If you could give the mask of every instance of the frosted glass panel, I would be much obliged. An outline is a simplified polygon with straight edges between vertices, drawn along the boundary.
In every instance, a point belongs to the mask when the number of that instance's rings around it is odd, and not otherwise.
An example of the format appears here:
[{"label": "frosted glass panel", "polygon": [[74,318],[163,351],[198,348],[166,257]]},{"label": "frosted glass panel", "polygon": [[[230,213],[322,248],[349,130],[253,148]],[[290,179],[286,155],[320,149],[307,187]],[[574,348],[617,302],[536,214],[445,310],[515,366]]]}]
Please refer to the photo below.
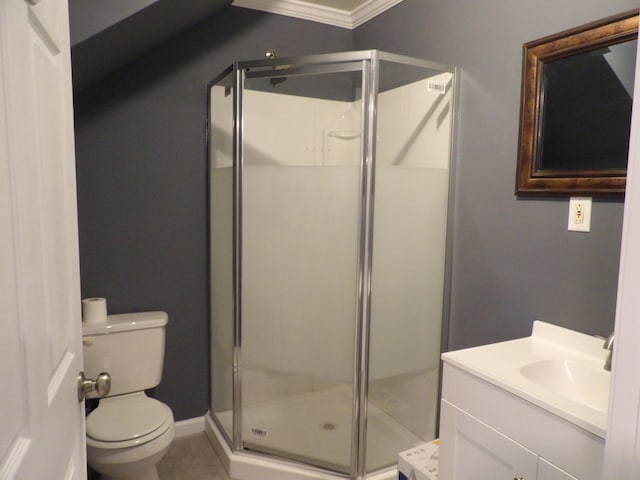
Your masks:
[{"label": "frosted glass panel", "polygon": [[[382,81],[378,98],[378,116],[372,281],[368,427],[367,432],[367,471],[395,463],[398,452],[435,437],[437,407],[445,260],[446,224],[449,177],[449,152],[451,125],[452,74],[385,62],[381,67],[396,81],[389,87]],[[388,431],[378,425],[391,419],[394,425],[392,442]]]},{"label": "frosted glass panel", "polygon": [[284,456],[338,471],[349,472],[351,460],[352,393],[357,291],[359,209],[361,102],[353,97],[354,88],[359,85],[360,72],[269,79],[247,80],[243,96],[242,252],[243,398],[243,443],[246,448]]},{"label": "frosted glass panel", "polygon": [[211,362],[211,409],[217,417],[230,439],[232,437],[233,377],[233,343],[234,321],[233,296],[233,183],[232,160],[232,130],[233,118],[232,97],[227,87],[232,78],[228,76],[210,89],[210,100],[211,122],[209,134],[210,208],[210,273],[211,328],[214,333],[210,340]]}]

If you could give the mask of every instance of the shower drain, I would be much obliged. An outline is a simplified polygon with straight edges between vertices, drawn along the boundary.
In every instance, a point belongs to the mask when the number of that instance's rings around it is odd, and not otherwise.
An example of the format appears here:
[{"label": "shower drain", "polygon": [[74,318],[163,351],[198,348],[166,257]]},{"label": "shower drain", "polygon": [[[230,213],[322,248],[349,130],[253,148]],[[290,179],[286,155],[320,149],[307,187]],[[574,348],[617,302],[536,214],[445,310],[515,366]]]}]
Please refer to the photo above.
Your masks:
[{"label": "shower drain", "polygon": [[333,431],[338,429],[338,425],[336,423],[332,422],[321,422],[319,426],[320,429],[326,431]]}]

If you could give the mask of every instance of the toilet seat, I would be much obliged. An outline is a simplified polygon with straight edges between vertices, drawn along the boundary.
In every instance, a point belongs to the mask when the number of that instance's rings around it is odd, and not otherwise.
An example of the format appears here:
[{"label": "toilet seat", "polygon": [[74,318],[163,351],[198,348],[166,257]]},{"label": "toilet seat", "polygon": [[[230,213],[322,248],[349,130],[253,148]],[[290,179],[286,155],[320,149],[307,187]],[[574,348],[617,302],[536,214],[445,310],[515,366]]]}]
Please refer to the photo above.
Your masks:
[{"label": "toilet seat", "polygon": [[154,399],[147,397],[142,391],[137,393],[105,398],[101,400],[97,408],[88,415],[86,420],[87,440],[87,445],[97,448],[114,449],[126,448],[147,443],[157,438],[167,431],[173,423],[173,415],[168,406]]}]

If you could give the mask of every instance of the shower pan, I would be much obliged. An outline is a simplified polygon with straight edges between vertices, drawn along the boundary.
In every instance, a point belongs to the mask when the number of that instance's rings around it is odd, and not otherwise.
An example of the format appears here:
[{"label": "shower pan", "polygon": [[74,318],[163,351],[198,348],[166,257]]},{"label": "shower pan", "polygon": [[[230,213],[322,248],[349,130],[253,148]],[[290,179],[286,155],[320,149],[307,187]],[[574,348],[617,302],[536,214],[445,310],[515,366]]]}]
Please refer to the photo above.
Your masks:
[{"label": "shower pan", "polygon": [[446,335],[448,295],[448,211],[456,95],[456,68],[374,50],[234,63],[208,85],[208,117],[210,269],[211,401],[206,431],[234,480],[365,478],[393,478],[397,453],[437,436],[440,358]]}]

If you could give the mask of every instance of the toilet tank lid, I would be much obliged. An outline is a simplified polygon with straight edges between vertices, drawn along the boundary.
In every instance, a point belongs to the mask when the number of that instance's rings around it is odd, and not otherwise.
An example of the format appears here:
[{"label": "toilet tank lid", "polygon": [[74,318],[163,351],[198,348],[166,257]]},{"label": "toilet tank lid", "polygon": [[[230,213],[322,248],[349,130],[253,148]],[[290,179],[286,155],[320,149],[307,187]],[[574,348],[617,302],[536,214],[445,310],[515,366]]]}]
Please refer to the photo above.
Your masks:
[{"label": "toilet tank lid", "polygon": [[125,331],[164,327],[168,321],[168,316],[166,312],[158,311],[144,312],[109,315],[107,317],[107,321],[103,323],[83,323],[83,335],[99,335]]}]

